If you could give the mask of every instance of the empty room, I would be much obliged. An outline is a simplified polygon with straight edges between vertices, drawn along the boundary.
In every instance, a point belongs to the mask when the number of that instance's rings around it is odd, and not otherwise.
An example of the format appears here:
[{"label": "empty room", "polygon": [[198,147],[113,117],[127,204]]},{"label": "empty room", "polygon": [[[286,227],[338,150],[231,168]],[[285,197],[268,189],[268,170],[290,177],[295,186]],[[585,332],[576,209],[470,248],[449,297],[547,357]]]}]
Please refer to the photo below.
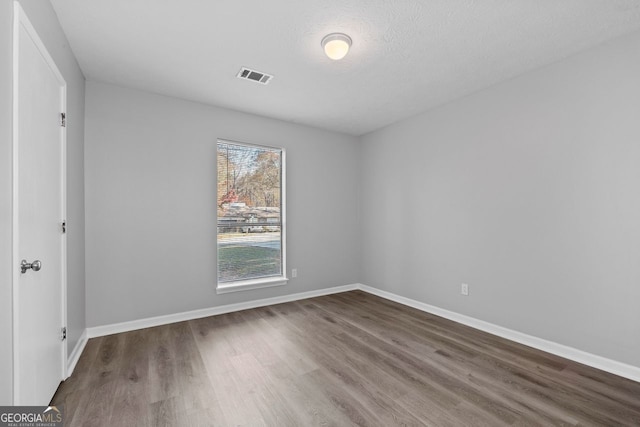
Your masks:
[{"label": "empty room", "polygon": [[0,1],[0,353],[0,426],[640,426],[640,0],[404,0],[398,1],[4,0]]}]

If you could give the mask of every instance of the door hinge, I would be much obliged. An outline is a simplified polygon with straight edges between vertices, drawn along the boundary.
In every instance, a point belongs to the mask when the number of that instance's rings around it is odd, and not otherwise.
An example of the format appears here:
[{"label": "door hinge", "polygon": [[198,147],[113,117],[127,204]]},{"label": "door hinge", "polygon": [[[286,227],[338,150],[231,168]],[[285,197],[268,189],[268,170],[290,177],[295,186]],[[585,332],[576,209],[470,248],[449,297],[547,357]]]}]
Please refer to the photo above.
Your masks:
[{"label": "door hinge", "polygon": [[67,233],[66,232],[66,226],[67,228],[66,220],[63,220],[61,224],[61,229],[63,234]]},{"label": "door hinge", "polygon": [[61,113],[61,127],[66,127],[66,115],[65,113]]},{"label": "door hinge", "polygon": [[61,341],[62,341],[66,340],[67,336],[67,329],[66,327],[62,327],[61,330]]}]

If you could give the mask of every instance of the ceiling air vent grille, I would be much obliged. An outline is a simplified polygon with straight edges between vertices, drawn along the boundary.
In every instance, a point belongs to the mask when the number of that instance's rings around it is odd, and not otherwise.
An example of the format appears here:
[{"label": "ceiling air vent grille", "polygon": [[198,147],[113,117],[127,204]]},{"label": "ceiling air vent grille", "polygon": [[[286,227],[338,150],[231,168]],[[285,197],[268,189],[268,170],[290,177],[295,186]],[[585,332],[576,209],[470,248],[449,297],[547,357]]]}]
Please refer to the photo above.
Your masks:
[{"label": "ceiling air vent grille", "polygon": [[254,70],[244,67],[242,67],[240,71],[237,75],[237,77],[243,79],[252,81],[263,84],[267,85],[273,76],[265,73]]}]

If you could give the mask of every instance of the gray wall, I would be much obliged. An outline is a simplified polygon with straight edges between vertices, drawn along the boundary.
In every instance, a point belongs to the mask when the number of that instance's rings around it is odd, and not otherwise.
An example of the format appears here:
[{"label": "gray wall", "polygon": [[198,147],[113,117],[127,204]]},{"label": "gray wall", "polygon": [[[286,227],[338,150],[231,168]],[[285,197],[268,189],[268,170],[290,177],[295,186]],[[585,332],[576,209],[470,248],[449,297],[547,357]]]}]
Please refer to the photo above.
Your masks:
[{"label": "gray wall", "polygon": [[12,260],[12,228],[11,224],[12,212],[12,67],[12,35],[13,3],[9,1],[0,1],[0,342],[4,343],[0,347],[0,405],[12,405],[12,328],[12,272],[11,268]]},{"label": "gray wall", "polygon": [[[67,81],[68,126],[67,131],[68,151],[67,155],[68,177],[67,195],[69,228],[68,241],[68,322],[69,332],[68,349],[72,350],[85,327],[84,258],[84,176],[83,172],[84,110],[84,78],[69,47],[52,7],[48,1],[36,0],[21,0],[21,5]],[[0,340],[5,344],[0,347],[0,404],[10,404],[12,399],[12,346],[6,345],[12,341],[11,304],[11,272],[13,268],[11,257],[11,178],[12,86],[12,28],[13,2],[3,0],[0,4],[0,284]]]},{"label": "gray wall", "polygon": [[[233,303],[354,283],[358,280],[358,239],[357,196],[359,172],[356,167],[359,153],[356,138],[284,122],[104,84],[88,82],[86,102],[86,215],[87,325],[95,326]],[[281,146],[287,150],[287,174],[288,268],[298,268],[298,276],[286,286],[216,295],[216,137],[259,144]]]},{"label": "gray wall", "polygon": [[[365,284],[499,325],[640,367],[640,85],[640,32],[608,44],[363,137],[361,154],[362,226],[361,280]],[[470,284],[470,296],[460,296],[460,283]]]}]

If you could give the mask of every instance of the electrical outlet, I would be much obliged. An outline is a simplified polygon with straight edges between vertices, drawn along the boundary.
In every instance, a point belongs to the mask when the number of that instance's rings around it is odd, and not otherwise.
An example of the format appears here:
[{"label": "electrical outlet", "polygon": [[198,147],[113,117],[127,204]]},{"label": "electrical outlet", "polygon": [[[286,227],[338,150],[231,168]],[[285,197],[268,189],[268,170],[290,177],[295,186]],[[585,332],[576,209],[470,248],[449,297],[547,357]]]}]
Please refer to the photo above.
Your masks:
[{"label": "electrical outlet", "polygon": [[461,294],[467,296],[469,295],[469,288],[468,284],[464,283],[462,283],[461,286]]},{"label": "electrical outlet", "polygon": [[297,269],[295,268],[291,270],[291,276],[292,278],[296,278],[297,276]]}]

